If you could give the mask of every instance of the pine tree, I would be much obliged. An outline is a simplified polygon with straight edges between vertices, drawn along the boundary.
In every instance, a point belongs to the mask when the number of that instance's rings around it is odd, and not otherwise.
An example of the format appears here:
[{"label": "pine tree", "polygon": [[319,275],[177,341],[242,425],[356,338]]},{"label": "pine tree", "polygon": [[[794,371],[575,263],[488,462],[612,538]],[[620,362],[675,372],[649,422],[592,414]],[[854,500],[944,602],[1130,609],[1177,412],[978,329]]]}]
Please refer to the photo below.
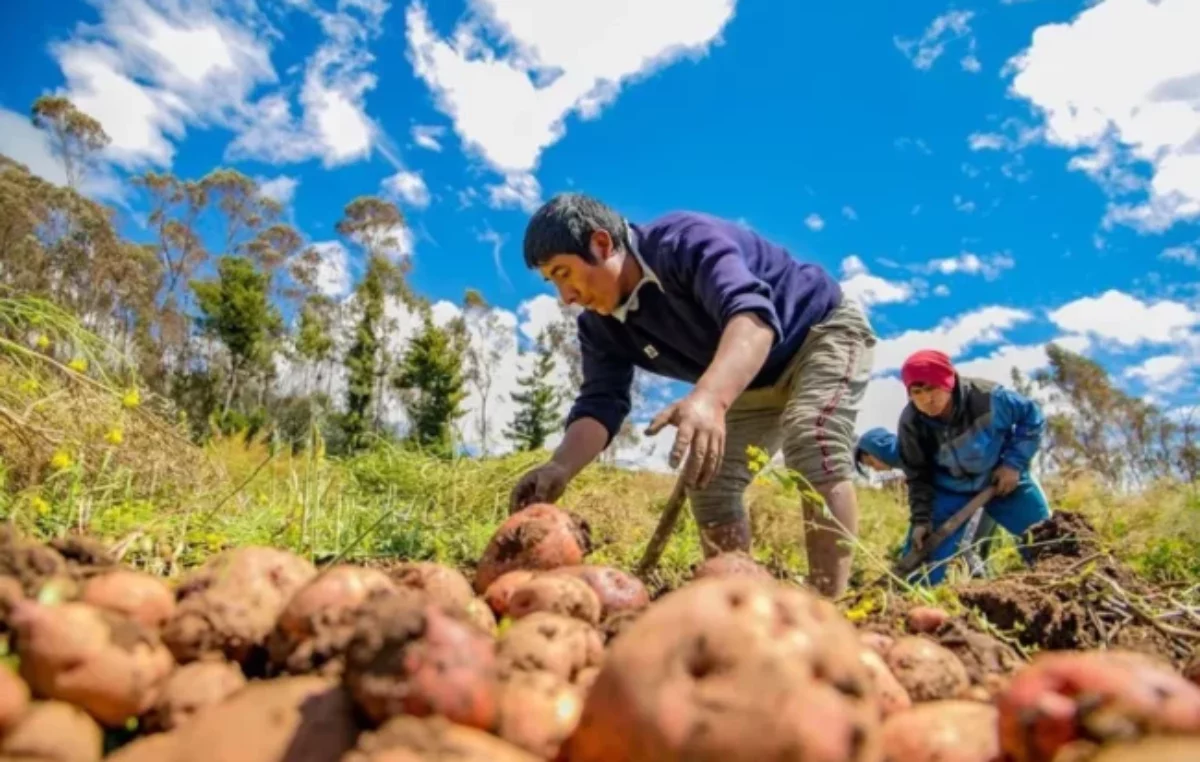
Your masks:
[{"label": "pine tree", "polygon": [[361,312],[354,334],[354,340],[346,355],[344,362],[347,370],[347,391],[346,412],[343,424],[347,447],[352,451],[364,447],[369,424],[379,366],[379,325],[384,315],[384,272],[388,264],[381,256],[372,256],[368,264],[367,271],[357,290],[355,297]]},{"label": "pine tree", "polygon": [[552,343],[544,332],[538,339],[536,360],[531,372],[517,381],[523,390],[511,394],[511,399],[519,405],[510,424],[505,433],[517,450],[530,451],[544,448],[546,439],[558,426],[558,411],[563,395],[550,378],[556,366]]},{"label": "pine tree", "polygon": [[402,392],[410,426],[410,441],[422,448],[443,456],[450,456],[453,451],[452,425],[463,413],[461,406],[466,396],[463,366],[466,341],[466,333],[462,318],[456,318],[446,329],[435,325],[430,308],[423,308],[423,328],[411,341],[402,359],[394,384]]}]

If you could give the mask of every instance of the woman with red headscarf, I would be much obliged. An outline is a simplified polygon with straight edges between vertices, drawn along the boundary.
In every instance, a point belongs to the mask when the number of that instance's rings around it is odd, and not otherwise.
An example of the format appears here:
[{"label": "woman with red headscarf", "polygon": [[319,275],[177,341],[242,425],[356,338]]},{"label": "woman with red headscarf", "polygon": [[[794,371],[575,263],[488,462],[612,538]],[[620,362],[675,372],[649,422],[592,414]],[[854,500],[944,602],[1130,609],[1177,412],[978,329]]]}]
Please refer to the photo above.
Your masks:
[{"label": "woman with red headscarf", "polygon": [[[899,460],[907,478],[911,522],[909,542],[919,548],[936,528],[960,510],[970,499],[990,484],[996,486],[997,496],[983,509],[1003,528],[1020,538],[1030,526],[1049,517],[1050,509],[1044,493],[1029,472],[1030,463],[1038,450],[1045,420],[1036,402],[994,382],[959,376],[947,355],[935,350],[921,350],[908,357],[900,373],[910,401],[901,415],[898,434]],[[926,569],[916,575],[936,585],[944,578],[949,561],[960,552],[965,524],[930,553]]]}]

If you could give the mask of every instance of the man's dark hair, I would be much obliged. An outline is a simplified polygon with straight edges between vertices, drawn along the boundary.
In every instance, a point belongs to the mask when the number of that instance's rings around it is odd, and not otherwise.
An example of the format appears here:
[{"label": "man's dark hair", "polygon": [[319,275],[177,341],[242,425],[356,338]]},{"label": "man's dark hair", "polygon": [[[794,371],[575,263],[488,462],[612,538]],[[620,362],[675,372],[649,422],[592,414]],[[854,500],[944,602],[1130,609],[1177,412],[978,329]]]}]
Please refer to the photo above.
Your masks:
[{"label": "man's dark hair", "polygon": [[613,238],[615,248],[629,247],[625,221],[616,211],[596,199],[577,193],[562,193],[553,197],[534,213],[527,225],[524,240],[524,257],[527,268],[536,269],[557,254],[575,254],[591,265],[596,263],[588,245],[592,234],[603,229]]}]

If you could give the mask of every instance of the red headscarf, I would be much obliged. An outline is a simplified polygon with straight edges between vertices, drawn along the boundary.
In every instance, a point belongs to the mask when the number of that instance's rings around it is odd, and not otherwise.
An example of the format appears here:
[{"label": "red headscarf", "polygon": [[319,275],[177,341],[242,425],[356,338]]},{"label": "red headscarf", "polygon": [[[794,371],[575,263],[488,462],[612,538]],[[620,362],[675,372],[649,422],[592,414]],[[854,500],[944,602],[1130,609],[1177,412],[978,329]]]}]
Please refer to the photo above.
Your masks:
[{"label": "red headscarf", "polygon": [[906,389],[917,383],[948,391],[953,390],[955,381],[955,371],[949,357],[945,354],[936,350],[921,350],[912,354],[904,363],[901,370],[901,378]]}]

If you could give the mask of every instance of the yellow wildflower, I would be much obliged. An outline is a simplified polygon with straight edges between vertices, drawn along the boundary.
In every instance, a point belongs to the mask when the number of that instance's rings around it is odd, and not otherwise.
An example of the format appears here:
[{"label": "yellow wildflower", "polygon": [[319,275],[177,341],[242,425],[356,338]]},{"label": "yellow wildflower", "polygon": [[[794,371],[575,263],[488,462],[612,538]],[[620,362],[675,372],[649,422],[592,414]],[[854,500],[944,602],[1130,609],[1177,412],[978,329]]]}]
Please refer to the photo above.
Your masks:
[{"label": "yellow wildflower", "polygon": [[74,358],[68,364],[68,368],[78,373],[82,373],[86,372],[88,365],[86,359],[82,358]]},{"label": "yellow wildflower", "polygon": [[21,393],[28,395],[36,394],[39,390],[40,386],[37,380],[32,378],[28,378],[21,382],[18,388]]},{"label": "yellow wildflower", "polygon": [[123,441],[123,431],[121,427],[114,427],[106,433],[105,438],[107,442],[113,445],[120,445]]},{"label": "yellow wildflower", "polygon": [[50,345],[50,340],[45,334],[40,334],[37,338],[35,342],[36,347],[41,350],[47,349]]},{"label": "yellow wildflower", "polygon": [[50,464],[53,469],[59,471],[69,468],[72,464],[72,459],[69,453],[62,450],[55,452],[50,461]]},{"label": "yellow wildflower", "polygon": [[46,515],[51,509],[50,503],[40,496],[34,496],[31,501],[31,506],[38,515]]},{"label": "yellow wildflower", "polygon": [[135,387],[126,391],[122,399],[122,405],[126,408],[136,408],[140,403],[140,394],[137,388]]}]

